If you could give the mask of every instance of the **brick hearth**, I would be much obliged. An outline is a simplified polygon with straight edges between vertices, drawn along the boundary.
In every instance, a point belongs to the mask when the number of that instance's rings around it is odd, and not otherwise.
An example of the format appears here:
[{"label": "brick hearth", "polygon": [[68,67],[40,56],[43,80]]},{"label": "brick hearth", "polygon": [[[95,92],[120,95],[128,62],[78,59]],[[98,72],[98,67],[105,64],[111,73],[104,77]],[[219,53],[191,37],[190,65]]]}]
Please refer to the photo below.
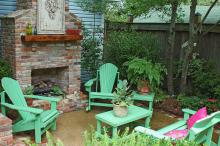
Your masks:
[{"label": "brick hearth", "polygon": [[13,142],[12,127],[12,120],[11,120],[0,113],[0,146],[12,146]]}]

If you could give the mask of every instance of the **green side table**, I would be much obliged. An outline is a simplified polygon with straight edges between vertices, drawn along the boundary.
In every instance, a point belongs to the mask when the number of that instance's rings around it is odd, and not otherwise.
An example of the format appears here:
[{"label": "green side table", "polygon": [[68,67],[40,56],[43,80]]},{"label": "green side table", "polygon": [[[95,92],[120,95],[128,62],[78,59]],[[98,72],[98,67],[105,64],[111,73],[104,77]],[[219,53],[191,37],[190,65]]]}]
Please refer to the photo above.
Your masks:
[{"label": "green side table", "polygon": [[118,136],[117,135],[117,131],[118,127],[135,121],[145,118],[145,127],[149,127],[149,119],[147,118],[151,118],[152,114],[152,111],[136,106],[129,106],[128,109],[128,115],[125,117],[116,117],[113,112],[113,110],[107,112],[101,113],[96,115],[97,123],[97,133],[98,135],[102,135],[102,123],[105,123],[111,126],[112,128],[112,137]]},{"label": "green side table", "polygon": [[139,94],[138,92],[134,91],[133,93],[132,91],[133,99],[133,100],[138,101],[145,101],[149,102],[148,110],[153,111],[153,103],[155,95],[156,94],[152,92],[145,94]]}]

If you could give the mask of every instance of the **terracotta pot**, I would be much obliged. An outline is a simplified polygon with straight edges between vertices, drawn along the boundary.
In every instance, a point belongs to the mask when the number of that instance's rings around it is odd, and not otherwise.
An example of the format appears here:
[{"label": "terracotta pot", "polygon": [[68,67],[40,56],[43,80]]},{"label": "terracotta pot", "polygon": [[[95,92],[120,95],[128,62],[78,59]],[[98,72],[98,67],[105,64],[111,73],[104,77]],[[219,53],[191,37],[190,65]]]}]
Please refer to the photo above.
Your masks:
[{"label": "terracotta pot", "polygon": [[143,81],[139,81],[139,82],[137,86],[137,90],[141,93],[149,93],[150,92],[150,88],[149,87],[148,81],[144,80]]},{"label": "terracotta pot", "polygon": [[123,117],[127,116],[128,112],[128,107],[126,106],[122,106],[114,104],[113,105],[113,111],[115,116],[118,117]]}]

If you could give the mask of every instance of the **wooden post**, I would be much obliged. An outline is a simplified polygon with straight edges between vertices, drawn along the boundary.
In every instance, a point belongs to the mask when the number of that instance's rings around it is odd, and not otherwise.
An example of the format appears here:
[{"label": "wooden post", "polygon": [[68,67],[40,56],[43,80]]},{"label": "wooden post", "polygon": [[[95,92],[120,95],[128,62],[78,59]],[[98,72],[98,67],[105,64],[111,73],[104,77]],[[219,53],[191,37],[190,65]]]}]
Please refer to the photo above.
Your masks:
[{"label": "wooden post", "polygon": [[130,14],[128,16],[128,23],[133,23],[133,16],[134,15]]}]

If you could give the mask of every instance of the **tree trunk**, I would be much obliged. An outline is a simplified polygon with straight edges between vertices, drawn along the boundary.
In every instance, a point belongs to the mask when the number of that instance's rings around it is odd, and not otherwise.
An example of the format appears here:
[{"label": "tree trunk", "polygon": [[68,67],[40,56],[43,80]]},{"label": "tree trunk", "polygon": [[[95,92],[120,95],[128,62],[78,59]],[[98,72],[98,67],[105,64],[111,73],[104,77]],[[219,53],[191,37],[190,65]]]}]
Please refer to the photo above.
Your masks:
[{"label": "tree trunk", "polygon": [[195,29],[195,13],[197,4],[197,0],[191,0],[190,12],[189,29],[189,36],[188,47],[185,53],[185,55],[183,59],[182,70],[181,76],[180,91],[181,93],[185,93],[186,90],[187,80],[188,69],[191,57],[194,47],[195,40],[197,32]]},{"label": "tree trunk", "polygon": [[172,7],[171,22],[169,30],[168,45],[166,57],[167,57],[167,69],[168,73],[167,78],[167,84],[168,92],[171,96],[172,95],[174,94],[174,90],[173,75],[173,57],[175,41],[175,33],[176,35],[175,31],[177,15],[178,0],[174,0],[171,5],[172,5]]}]

